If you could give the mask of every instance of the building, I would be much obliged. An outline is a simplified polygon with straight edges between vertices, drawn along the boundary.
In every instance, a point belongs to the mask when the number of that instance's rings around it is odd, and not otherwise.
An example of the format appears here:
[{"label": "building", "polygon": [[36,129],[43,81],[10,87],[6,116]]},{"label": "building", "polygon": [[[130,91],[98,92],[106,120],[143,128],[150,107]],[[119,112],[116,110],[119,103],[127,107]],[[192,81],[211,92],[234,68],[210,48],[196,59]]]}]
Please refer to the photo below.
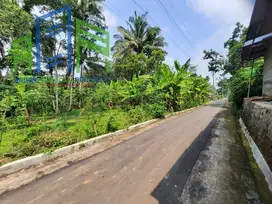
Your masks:
[{"label": "building", "polygon": [[242,59],[248,61],[256,59],[260,57],[264,57],[263,88],[262,94],[264,96],[260,98],[248,98],[244,100],[242,115],[242,119],[249,132],[255,143],[256,143],[263,155],[271,170],[272,168],[272,0],[256,0],[247,35],[246,42],[243,49],[242,55]]},{"label": "building", "polygon": [[248,31],[245,45],[243,51],[242,58],[245,60],[252,60],[260,57],[264,57],[265,62],[264,69],[263,92],[263,97],[272,97],[272,0],[256,0]]}]

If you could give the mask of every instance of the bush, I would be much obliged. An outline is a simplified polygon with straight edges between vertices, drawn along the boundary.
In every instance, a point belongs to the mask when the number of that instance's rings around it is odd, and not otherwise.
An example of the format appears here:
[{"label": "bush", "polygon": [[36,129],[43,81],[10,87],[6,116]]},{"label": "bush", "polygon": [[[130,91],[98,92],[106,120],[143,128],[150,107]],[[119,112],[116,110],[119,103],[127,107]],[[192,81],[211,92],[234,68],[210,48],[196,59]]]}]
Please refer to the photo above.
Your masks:
[{"label": "bush", "polygon": [[9,130],[3,133],[2,137],[2,141],[0,145],[0,154],[2,155],[11,153],[12,154],[17,152],[21,144],[25,143],[25,137],[24,131],[17,129],[15,130]]},{"label": "bush", "polygon": [[[233,73],[233,76],[230,78],[229,83],[229,94],[228,98],[233,104],[236,108],[238,110],[242,107],[243,101],[243,99],[247,97],[248,91],[248,85],[250,77],[251,69],[252,68],[242,68],[244,69],[240,69]],[[254,71],[252,77],[252,84],[251,86],[250,97],[255,96],[260,96],[262,95],[262,91],[263,75],[262,76],[263,68],[263,60],[257,60],[255,64]]]},{"label": "bush", "polygon": [[136,124],[141,122],[145,120],[147,117],[146,111],[142,108],[142,107],[138,106],[134,109],[129,110],[128,114],[129,116],[129,118],[132,124]]},{"label": "bush", "polygon": [[62,117],[58,119],[51,125],[53,126],[51,126],[53,130],[65,130],[67,127],[67,123],[65,118]]},{"label": "bush", "polygon": [[19,154],[17,156],[21,157],[25,157],[30,156],[34,154],[38,151],[40,150],[36,147],[38,146],[33,145],[33,143],[31,142],[27,142],[29,143],[25,143],[21,144],[21,145],[19,149]]},{"label": "bush", "polygon": [[108,132],[113,132],[118,130],[115,119],[113,115],[110,115],[109,120],[108,118],[107,129]]},{"label": "bush", "polygon": [[49,125],[45,124],[38,124],[38,125],[31,127],[27,129],[26,130],[26,141],[27,141],[31,139],[36,136],[37,136],[42,132],[48,131],[52,128]]},{"label": "bush", "polygon": [[52,131],[46,131],[48,132],[43,132],[39,137],[35,137],[32,141],[33,145],[37,147],[39,149],[49,148],[63,146],[61,145],[66,145],[66,144],[62,142],[62,138],[67,136],[64,132]]},{"label": "bush", "polygon": [[25,125],[26,124],[26,120],[24,115],[22,116],[17,116],[14,121],[14,119],[11,120],[15,122],[15,124],[20,125]]},{"label": "bush", "polygon": [[77,142],[84,140],[84,139],[88,139],[94,136],[93,128],[92,127],[90,123],[79,123],[74,126],[69,128],[68,131],[70,134],[71,135],[76,138]]},{"label": "bush", "polygon": [[112,110],[110,111],[107,123],[107,132],[113,132],[118,130],[127,128],[129,124],[129,120],[128,115],[124,112],[118,109],[116,110]]},{"label": "bush", "polygon": [[103,116],[98,116],[92,120],[91,121],[92,126],[95,133],[95,134],[99,135],[107,133],[108,115],[107,117]]},{"label": "bush", "polygon": [[147,108],[148,112],[152,117],[153,118],[163,118],[165,117],[164,113],[165,115],[165,106],[161,104],[150,104],[152,105],[148,105]]}]

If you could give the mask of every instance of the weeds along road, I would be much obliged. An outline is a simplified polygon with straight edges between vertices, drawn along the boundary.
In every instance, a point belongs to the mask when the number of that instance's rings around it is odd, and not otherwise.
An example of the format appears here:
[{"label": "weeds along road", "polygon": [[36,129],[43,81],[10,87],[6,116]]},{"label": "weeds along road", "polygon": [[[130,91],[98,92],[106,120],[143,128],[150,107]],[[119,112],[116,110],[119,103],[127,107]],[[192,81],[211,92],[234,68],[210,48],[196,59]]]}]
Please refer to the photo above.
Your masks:
[{"label": "weeds along road", "polygon": [[220,111],[224,103],[223,101],[218,101],[211,104],[200,107],[195,110],[167,120],[163,123],[148,130],[132,138],[101,153],[94,156],[73,164],[54,173],[43,177],[31,183],[16,190],[8,192],[0,197],[0,203],[7,204],[20,204],[24,203],[53,204],[57,203],[70,204],[74,203],[85,204],[102,204],[106,203],[115,204],[127,204],[178,203],[182,190],[202,148],[211,134],[212,129],[215,124],[215,117]]}]

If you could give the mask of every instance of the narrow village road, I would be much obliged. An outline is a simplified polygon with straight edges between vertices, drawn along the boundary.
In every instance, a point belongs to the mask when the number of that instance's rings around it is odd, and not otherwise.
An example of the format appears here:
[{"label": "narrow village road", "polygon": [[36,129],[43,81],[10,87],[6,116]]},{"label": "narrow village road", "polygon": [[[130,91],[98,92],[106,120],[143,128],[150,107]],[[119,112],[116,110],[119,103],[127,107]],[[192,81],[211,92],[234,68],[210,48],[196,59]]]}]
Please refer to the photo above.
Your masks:
[{"label": "narrow village road", "polygon": [[162,204],[173,203],[178,203],[181,194],[187,179],[195,163],[202,148],[205,144],[211,133],[212,129],[215,124],[215,117],[220,111],[223,105],[224,101],[218,101],[211,104],[200,107],[195,110],[167,120],[163,123],[148,130],[130,139],[103,152],[79,162],[75,163],[52,174],[46,176],[16,190],[8,192],[0,197],[0,204],[61,204],[70,204],[74,203],[83,204],[149,204],[158,203]]}]

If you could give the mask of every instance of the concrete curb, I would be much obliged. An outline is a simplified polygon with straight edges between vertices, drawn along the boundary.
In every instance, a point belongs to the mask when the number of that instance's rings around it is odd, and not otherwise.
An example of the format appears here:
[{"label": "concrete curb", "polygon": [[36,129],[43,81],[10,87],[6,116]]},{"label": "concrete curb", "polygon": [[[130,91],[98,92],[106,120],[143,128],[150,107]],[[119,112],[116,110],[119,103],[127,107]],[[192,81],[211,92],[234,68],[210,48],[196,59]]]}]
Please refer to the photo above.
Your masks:
[{"label": "concrete curb", "polygon": [[245,125],[242,119],[240,117],[239,121],[241,128],[249,144],[255,160],[265,177],[265,179],[268,184],[270,190],[272,193],[272,173],[270,169],[263,156],[258,147],[250,135],[250,134]]},{"label": "concrete curb", "polygon": [[78,150],[83,147],[88,147],[93,145],[96,143],[101,142],[112,137],[118,136],[126,132],[135,130],[148,125],[155,122],[159,120],[160,119],[153,119],[148,121],[131,126],[127,129],[120,130],[115,132],[106,134],[87,140],[79,142],[75,144],[64,147],[56,150],[50,154],[44,153],[46,154],[40,154],[33,156],[28,157],[8,163],[0,167],[0,177],[25,169],[43,162],[54,159],[58,157],[66,155],[74,152]]},{"label": "concrete curb", "polygon": [[[56,158],[70,154],[78,150],[83,147],[89,147],[95,144],[96,143],[101,142],[110,138],[118,136],[126,132],[129,132],[146,126],[155,122],[159,121],[161,119],[153,119],[148,121],[134,125],[130,126],[129,128],[106,134],[87,140],[79,142],[75,144],[71,145],[58,149],[51,153],[50,154],[46,153],[28,157],[8,163],[0,167],[0,177],[4,177],[5,176],[13,173],[30,167]],[[164,117],[166,118],[190,111],[199,107],[199,106],[192,108],[181,111],[168,114]]]}]

